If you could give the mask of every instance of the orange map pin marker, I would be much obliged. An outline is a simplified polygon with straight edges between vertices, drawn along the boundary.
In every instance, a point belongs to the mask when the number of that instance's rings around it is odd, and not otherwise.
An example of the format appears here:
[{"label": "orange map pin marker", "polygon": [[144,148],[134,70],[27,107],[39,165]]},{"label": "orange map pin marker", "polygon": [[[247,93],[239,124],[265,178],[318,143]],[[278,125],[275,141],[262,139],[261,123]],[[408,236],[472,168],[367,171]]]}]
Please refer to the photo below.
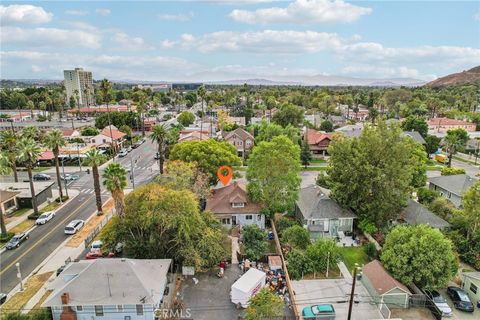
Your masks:
[{"label": "orange map pin marker", "polygon": [[[223,186],[226,186],[229,182],[231,179],[233,175],[233,171],[231,167],[227,166],[222,166],[218,168],[217,175],[218,179],[222,182]],[[226,175],[224,175],[224,174],[226,170]]]}]

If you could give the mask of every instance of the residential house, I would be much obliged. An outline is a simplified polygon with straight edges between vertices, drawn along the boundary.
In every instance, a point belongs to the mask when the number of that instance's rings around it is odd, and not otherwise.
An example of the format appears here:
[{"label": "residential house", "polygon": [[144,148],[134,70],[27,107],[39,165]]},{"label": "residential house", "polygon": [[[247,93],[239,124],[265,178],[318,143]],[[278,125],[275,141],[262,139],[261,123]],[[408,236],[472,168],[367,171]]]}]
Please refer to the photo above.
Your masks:
[{"label": "residential house", "polygon": [[409,289],[403,284],[391,276],[381,263],[377,260],[374,260],[362,267],[362,274],[361,281],[376,303],[381,304],[385,304],[390,308],[409,308],[409,300],[411,293]]},{"label": "residential house", "polygon": [[353,232],[353,220],[358,217],[349,210],[340,207],[338,203],[329,197],[329,190],[313,185],[301,189],[299,193],[299,197],[295,207],[295,213],[297,218],[305,228],[309,231],[312,238],[325,237],[323,236],[336,237],[339,231],[346,232]]},{"label": "residential house", "polygon": [[210,137],[208,133],[208,131],[202,130],[204,131],[196,130],[183,130],[181,131],[180,131],[178,143],[184,142],[187,141],[193,141],[208,140]]},{"label": "residential house", "polygon": [[424,206],[416,201],[409,199],[407,206],[398,217],[396,222],[402,224],[406,224],[414,226],[421,224],[425,224],[437,229],[443,229],[449,227],[450,225],[448,222],[441,218],[436,215]]},{"label": "residential house", "polygon": [[[29,182],[18,182],[0,183],[0,190],[5,191],[17,193],[16,196],[16,206],[19,208],[33,208],[32,199],[32,195]],[[37,201],[37,205],[40,205],[45,202],[49,199],[53,197],[52,191],[53,181],[34,181],[35,196]]]},{"label": "residential house", "polygon": [[240,126],[244,126],[246,125],[246,121],[245,117],[233,117],[229,116],[227,122],[229,123],[236,124]]},{"label": "residential house", "polygon": [[113,112],[126,112],[130,111],[130,110],[129,106],[121,105],[112,105],[110,106],[106,106],[92,107],[94,106],[89,107],[75,108],[68,110],[69,115],[70,114],[83,114],[91,116],[98,114]]},{"label": "residential house", "polygon": [[51,284],[53,291],[41,306],[51,308],[53,320],[93,320],[97,319],[122,320],[137,320],[154,319],[155,310],[160,308],[164,302],[167,303],[165,294],[168,283],[167,275],[171,264],[171,259],[153,259],[149,260],[131,259],[106,259],[86,260],[70,263],[65,269]]},{"label": "residential house", "polygon": [[226,186],[214,190],[212,195],[207,199],[206,208],[205,210],[213,212],[221,222],[222,225],[228,228],[236,225],[247,226],[245,225],[255,224],[264,230],[265,226],[265,216],[261,212],[263,205],[251,201],[248,196],[246,186],[243,182],[236,181]]},{"label": "residential house", "polygon": [[115,126],[111,125],[104,128],[99,134],[95,136],[90,138],[90,143],[94,144],[98,148],[102,149],[103,148],[108,148],[114,145],[117,149],[122,147],[126,134],[118,130]]},{"label": "residential house", "polygon": [[419,132],[415,131],[404,131],[402,134],[403,137],[408,136],[410,137],[419,143],[423,145],[426,145],[426,141],[425,140]]},{"label": "residential house", "polygon": [[468,132],[472,132],[476,131],[476,124],[465,120],[461,120],[445,118],[433,118],[428,121],[429,130],[439,132],[445,132],[451,129],[455,129],[460,128],[465,130]]},{"label": "residential house", "polygon": [[332,140],[333,134],[331,133],[323,133],[319,131],[312,129],[307,128],[303,138],[308,142],[310,150],[314,156],[319,155],[325,156],[327,152],[327,148]]},{"label": "residential house", "polygon": [[452,202],[459,209],[461,206],[463,195],[468,189],[471,186],[479,180],[466,174],[460,174],[456,175],[433,177],[428,179],[429,185],[430,190],[436,191],[440,193],[440,195],[446,198]]},{"label": "residential house", "polygon": [[339,128],[334,131],[342,134],[346,137],[348,138],[352,138],[359,137],[361,134],[363,130],[363,123],[356,123],[358,124],[351,125],[347,125]]},{"label": "residential house", "polygon": [[464,291],[466,291],[469,297],[474,305],[480,302],[480,272],[466,272],[462,273],[462,284],[461,286]]},{"label": "residential house", "polygon": [[223,135],[224,140],[229,142],[236,147],[237,151],[239,157],[245,158],[245,155],[249,153],[249,151],[253,148],[254,144],[254,138],[252,134],[242,128],[238,128],[234,130],[229,132],[224,132]]},{"label": "residential house", "polygon": [[0,190],[0,214],[5,215],[16,210],[17,208],[17,195],[20,194],[20,191],[14,191]]},{"label": "residential house", "polygon": [[339,116],[335,115],[331,115],[327,118],[332,124],[337,127],[344,126],[346,122],[346,120],[344,116],[342,115]]},{"label": "residential house", "polygon": [[63,137],[68,140],[69,139],[76,138],[81,136],[81,134],[78,130],[71,128],[59,128],[59,129],[62,133]]}]

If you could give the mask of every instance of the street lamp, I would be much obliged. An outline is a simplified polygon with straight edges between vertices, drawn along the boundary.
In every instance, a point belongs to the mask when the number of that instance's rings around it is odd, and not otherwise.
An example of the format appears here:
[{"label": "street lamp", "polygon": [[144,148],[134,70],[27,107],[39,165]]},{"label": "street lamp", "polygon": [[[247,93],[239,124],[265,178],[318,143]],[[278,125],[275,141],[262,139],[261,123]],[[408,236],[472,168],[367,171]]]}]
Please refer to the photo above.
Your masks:
[{"label": "street lamp", "polygon": [[68,199],[69,195],[68,197],[68,191],[66,179],[64,178],[66,178],[64,168],[64,163],[65,159],[63,157],[62,162],[62,170],[64,183],[65,189],[65,194]]},{"label": "street lamp", "polygon": [[16,264],[17,272],[17,276],[20,280],[20,291],[23,291],[24,290],[23,285],[23,281],[20,269],[20,263],[17,262]]}]

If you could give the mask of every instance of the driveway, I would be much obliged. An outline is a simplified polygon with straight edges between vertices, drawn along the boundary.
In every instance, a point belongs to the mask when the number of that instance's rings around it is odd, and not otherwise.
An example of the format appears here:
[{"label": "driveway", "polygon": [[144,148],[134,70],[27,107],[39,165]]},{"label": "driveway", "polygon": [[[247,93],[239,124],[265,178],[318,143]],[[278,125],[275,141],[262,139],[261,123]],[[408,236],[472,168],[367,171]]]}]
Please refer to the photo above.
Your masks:
[{"label": "driveway", "polygon": [[[297,306],[300,313],[304,307],[322,303],[329,303],[333,305],[335,309],[337,319],[347,319],[348,311],[348,301],[351,288],[351,282],[344,279],[329,279],[325,280],[306,280],[292,281],[296,299]],[[354,303],[352,310],[352,319],[358,320],[384,319],[376,305],[370,303],[371,299],[367,291],[364,287],[361,282],[357,281],[355,291],[355,297],[354,301],[359,301],[359,303]]]},{"label": "driveway", "polygon": [[302,171],[300,172],[301,182],[301,188],[303,188],[311,185],[315,185],[316,183],[316,179],[319,173],[319,171]]},{"label": "driveway", "polygon": [[182,283],[179,293],[186,309],[190,309],[191,318],[197,320],[225,319],[236,320],[243,310],[237,310],[235,306],[230,300],[230,295],[231,285],[239,278],[242,273],[238,265],[230,265],[225,271],[225,277],[220,279],[216,275],[217,270],[210,272],[197,274],[193,277],[199,280],[196,285],[191,276]]},{"label": "driveway", "polygon": [[450,306],[453,311],[453,317],[449,319],[456,320],[471,320],[476,319],[476,320],[480,319],[480,309],[478,309],[475,305],[475,309],[474,313],[470,313],[464,312],[454,308],[453,303],[449,296],[447,294],[446,289],[442,289],[438,290],[447,301],[448,305]]}]

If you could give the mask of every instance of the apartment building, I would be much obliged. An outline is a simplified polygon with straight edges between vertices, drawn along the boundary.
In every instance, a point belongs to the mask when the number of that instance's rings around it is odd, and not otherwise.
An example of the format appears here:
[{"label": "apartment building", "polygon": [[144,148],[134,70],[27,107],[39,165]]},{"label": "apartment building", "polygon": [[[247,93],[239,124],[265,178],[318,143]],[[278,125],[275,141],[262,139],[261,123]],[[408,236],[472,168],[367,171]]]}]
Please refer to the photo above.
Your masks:
[{"label": "apartment building", "polygon": [[76,68],[73,70],[64,70],[64,82],[66,90],[67,98],[67,103],[69,102],[71,97],[74,97],[79,106],[83,107],[87,107],[95,105],[95,99],[92,72],[83,70],[83,68]]}]

